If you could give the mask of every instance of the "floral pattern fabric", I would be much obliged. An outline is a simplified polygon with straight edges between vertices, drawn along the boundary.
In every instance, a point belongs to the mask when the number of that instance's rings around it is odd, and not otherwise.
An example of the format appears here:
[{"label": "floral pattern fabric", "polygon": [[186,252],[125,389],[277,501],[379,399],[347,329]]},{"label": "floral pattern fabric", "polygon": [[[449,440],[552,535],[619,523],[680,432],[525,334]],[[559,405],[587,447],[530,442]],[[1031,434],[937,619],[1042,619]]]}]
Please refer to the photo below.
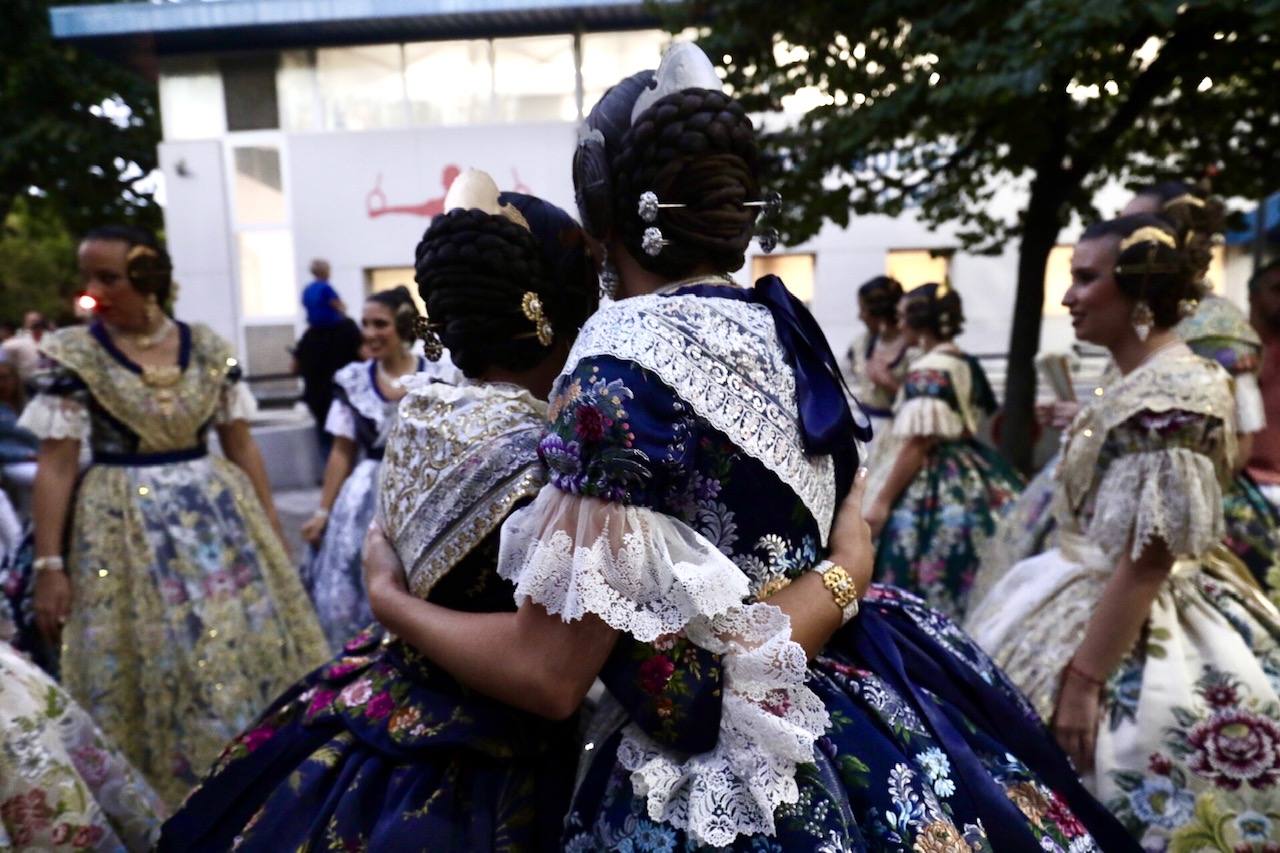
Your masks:
[{"label": "floral pattern fabric", "polygon": [[[733,850],[912,850],[927,851],[1029,849],[1085,851],[1099,849],[1091,832],[1114,829],[1110,818],[1078,788],[1068,796],[1028,767],[1044,749],[1066,764],[1030,709],[989,660],[955,625],[907,593],[877,586],[867,597],[860,616],[843,629],[809,668],[806,688],[822,700],[831,724],[795,777],[795,793],[773,813],[774,833],[737,836],[729,845]],[[541,446],[554,489],[619,504],[648,507],[682,521],[731,559],[750,580],[752,593],[763,598],[818,562],[822,552],[816,524],[803,501],[756,458],[742,452],[728,434],[711,427],[670,387],[634,361],[594,355],[580,360],[558,381],[549,410],[550,426]],[[715,741],[709,716],[725,695],[727,670],[677,632],[648,641],[624,635],[600,676],[627,717],[677,760]],[[594,738],[583,758],[586,770],[566,823],[565,850],[661,851],[703,849],[694,836],[666,818],[636,781],[644,775],[626,769],[626,729]],[[1008,713],[997,723],[984,709],[997,704]]]},{"label": "floral pattern fabric", "polygon": [[[1053,713],[1061,670],[1077,648],[1117,560],[1131,552],[1130,542],[1094,533],[1099,521],[1155,530],[1178,557],[1152,605],[1139,640],[1106,683],[1090,786],[1148,851],[1265,850],[1280,848],[1280,657],[1280,612],[1260,593],[1244,565],[1219,543],[1221,527],[1219,480],[1230,470],[1232,402],[1225,373],[1181,348],[1162,353],[1109,389],[1103,403],[1110,428],[1102,436],[1093,432],[1098,414],[1086,407],[1071,426],[1063,459],[1071,459],[1073,441],[1088,441],[1097,447],[1096,467],[1060,463],[1057,500],[1058,547],[1015,565],[972,610],[967,627],[1027,694],[1045,720]],[[1208,519],[1188,517],[1192,511],[1209,515]]]},{"label": "floral pattern fabric", "polygon": [[163,808],[156,795],[74,701],[44,673],[6,643],[0,642],[0,767],[0,851],[39,850],[148,851],[157,836]]},{"label": "floral pattern fabric", "polygon": [[[67,567],[76,598],[63,634],[62,676],[69,691],[169,805],[176,805],[214,761],[224,743],[249,723],[289,681],[324,659],[325,643],[295,571],[271,527],[244,472],[223,458],[204,457],[160,464],[93,464],[81,479],[70,524]],[[89,409],[93,452],[161,453],[198,447],[237,376],[224,344],[205,328],[180,324],[184,343],[178,383],[161,400],[136,367],[105,347],[91,329],[75,328],[58,333],[46,348],[61,377],[44,391],[47,405]]]}]

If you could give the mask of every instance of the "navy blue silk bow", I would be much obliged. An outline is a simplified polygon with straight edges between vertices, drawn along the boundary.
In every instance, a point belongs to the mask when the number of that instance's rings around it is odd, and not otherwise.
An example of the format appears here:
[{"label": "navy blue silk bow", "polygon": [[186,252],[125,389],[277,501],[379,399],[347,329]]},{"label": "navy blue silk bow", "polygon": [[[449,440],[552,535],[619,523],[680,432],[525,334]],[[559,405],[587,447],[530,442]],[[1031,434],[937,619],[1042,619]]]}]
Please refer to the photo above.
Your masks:
[{"label": "navy blue silk bow", "polygon": [[808,455],[844,454],[851,450],[855,438],[866,442],[872,435],[870,421],[856,401],[852,405],[847,401],[855,399],[847,391],[838,363],[820,327],[803,303],[794,296],[776,275],[768,275],[761,278],[751,290],[732,286],[696,286],[690,289],[707,295],[752,302],[766,306],[772,314],[780,343],[795,374],[797,406],[804,448]]}]

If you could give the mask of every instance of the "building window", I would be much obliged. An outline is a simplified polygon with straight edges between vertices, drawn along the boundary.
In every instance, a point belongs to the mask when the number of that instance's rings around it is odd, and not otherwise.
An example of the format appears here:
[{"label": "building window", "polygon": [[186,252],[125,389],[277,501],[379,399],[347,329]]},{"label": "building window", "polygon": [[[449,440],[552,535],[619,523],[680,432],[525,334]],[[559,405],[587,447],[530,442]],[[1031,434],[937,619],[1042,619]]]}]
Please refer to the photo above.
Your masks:
[{"label": "building window", "polygon": [[278,134],[260,134],[250,143],[230,146],[228,154],[231,172],[231,207],[239,275],[241,303],[245,320],[252,322],[265,319],[291,318],[297,312],[297,294],[293,244]]},{"label": "building window", "polygon": [[322,125],[323,106],[320,100],[313,50],[285,50],[281,54],[276,80],[279,103],[281,129],[288,131],[308,131],[320,129]]},{"label": "building window", "polygon": [[211,139],[221,137],[226,131],[223,89],[223,82],[217,65],[212,59],[184,58],[162,60],[159,81],[160,114],[164,140]]},{"label": "building window", "polygon": [[766,275],[777,275],[794,295],[807,305],[812,302],[815,284],[815,255],[810,253],[798,254],[755,255],[751,259],[752,279],[756,280]]},{"label": "building window", "polygon": [[370,45],[366,46],[317,49],[315,55],[316,80],[320,98],[324,130],[365,130],[402,126],[405,122],[405,95],[401,45]]},{"label": "building window", "polygon": [[411,123],[419,125],[460,125],[486,123],[493,120],[493,79],[492,44],[486,40],[412,43],[405,45],[405,85]]},{"label": "building window", "polygon": [[420,297],[415,281],[415,271],[413,267],[385,267],[365,269],[366,295],[393,289],[401,284],[407,287],[420,314],[425,313],[425,306]]},{"label": "building window", "polygon": [[263,225],[280,224],[287,220],[279,151],[275,146],[244,146],[233,148],[233,157],[235,173],[233,197],[235,217],[238,225]]},{"label": "building window", "polygon": [[493,42],[493,121],[509,122],[574,121],[577,117],[574,40],[572,35],[498,39]]},{"label": "building window", "polygon": [[294,264],[294,255],[291,231],[286,228],[242,230],[237,236],[242,303],[245,319],[250,320],[265,318],[290,317],[298,311]]},{"label": "building window", "polygon": [[218,61],[221,71],[227,131],[241,131],[275,129],[279,127],[279,111],[276,87],[278,55],[264,54],[228,56]]},{"label": "building window", "polygon": [[1071,284],[1071,260],[1074,247],[1070,244],[1061,244],[1052,248],[1046,263],[1044,287],[1044,299],[1042,313],[1046,316],[1063,316],[1069,313],[1062,304],[1062,300]]},{"label": "building window", "polygon": [[886,275],[899,281],[906,290],[928,283],[941,283],[949,280],[949,269],[952,249],[895,249],[888,252],[886,260]]},{"label": "building window", "polygon": [[609,88],[638,69],[657,67],[663,51],[672,39],[669,35],[658,29],[614,33],[588,33],[581,37],[581,69],[583,93],[583,112],[587,114]]}]

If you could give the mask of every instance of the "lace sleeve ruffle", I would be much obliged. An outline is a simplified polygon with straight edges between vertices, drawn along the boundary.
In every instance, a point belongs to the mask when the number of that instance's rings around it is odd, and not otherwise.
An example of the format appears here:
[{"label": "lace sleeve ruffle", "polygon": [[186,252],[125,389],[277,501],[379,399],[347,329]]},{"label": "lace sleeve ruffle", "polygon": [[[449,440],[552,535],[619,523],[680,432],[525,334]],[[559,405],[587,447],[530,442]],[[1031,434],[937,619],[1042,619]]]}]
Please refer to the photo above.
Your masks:
[{"label": "lace sleeve ruffle", "polygon": [[1135,560],[1151,540],[1162,539],[1174,555],[1201,555],[1224,536],[1221,490],[1213,462],[1204,454],[1187,448],[1176,447],[1122,455],[1111,463],[1099,486],[1087,534],[1111,559],[1119,559],[1127,551]]},{"label": "lace sleeve ruffle", "polygon": [[331,404],[324,423],[324,430],[332,436],[355,440],[357,433],[355,416],[351,409],[346,403],[335,399]]},{"label": "lace sleeve ruffle", "polygon": [[825,730],[829,720],[822,702],[806,687],[807,661],[802,648],[791,640],[789,617],[772,605],[745,602],[750,588],[745,574],[708,541],[680,521],[650,509],[566,494],[548,485],[531,505],[512,515],[504,525],[498,572],[516,585],[516,601],[532,600],[569,622],[592,612],[612,627],[646,641],[681,631],[695,645],[722,656],[724,687],[718,740],[713,750],[689,756],[660,745],[634,725],[626,726],[618,755],[638,794],[646,798],[648,817],[686,830],[698,843],[714,846],[730,845],[739,835],[774,833],[774,809],[797,800],[796,765],[813,761],[814,742]]},{"label": "lace sleeve ruffle", "polygon": [[225,425],[237,420],[251,421],[257,412],[257,404],[255,399],[245,383],[237,381],[223,387],[215,420],[218,425]]},{"label": "lace sleeve ruffle", "polygon": [[1242,373],[1234,376],[1237,430],[1241,434],[1260,432],[1266,427],[1266,418],[1261,394],[1257,379],[1252,373]]},{"label": "lace sleeve ruffle", "polygon": [[942,398],[921,396],[907,400],[901,404],[893,419],[893,434],[900,437],[929,436],[950,439],[958,438],[964,434],[965,426],[961,415]]},{"label": "lace sleeve ruffle", "polygon": [[90,413],[85,403],[73,396],[65,396],[42,393],[37,395],[28,403],[18,421],[18,426],[26,429],[42,440],[51,439],[74,439],[80,441],[88,440],[91,432]]}]

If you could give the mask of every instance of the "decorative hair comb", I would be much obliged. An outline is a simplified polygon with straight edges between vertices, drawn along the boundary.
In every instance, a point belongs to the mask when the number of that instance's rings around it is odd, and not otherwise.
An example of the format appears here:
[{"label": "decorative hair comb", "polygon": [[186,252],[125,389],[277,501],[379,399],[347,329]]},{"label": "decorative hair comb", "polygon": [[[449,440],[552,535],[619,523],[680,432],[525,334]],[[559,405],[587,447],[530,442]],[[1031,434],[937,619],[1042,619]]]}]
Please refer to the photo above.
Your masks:
[{"label": "decorative hair comb", "polygon": [[423,313],[415,318],[414,323],[415,335],[423,341],[424,355],[429,361],[436,362],[442,358],[444,350],[443,342],[438,333],[439,324],[431,323],[425,309]]},{"label": "decorative hair comb", "polygon": [[1147,242],[1153,242],[1173,249],[1177,248],[1176,240],[1172,235],[1160,228],[1153,226],[1144,226],[1137,229],[1119,243],[1119,252],[1123,252],[1135,245]]},{"label": "decorative hair comb", "polygon": [[535,334],[539,344],[545,347],[550,347],[554,339],[554,330],[544,311],[540,297],[532,291],[526,291],[523,296],[521,306],[522,313],[535,327]]}]

